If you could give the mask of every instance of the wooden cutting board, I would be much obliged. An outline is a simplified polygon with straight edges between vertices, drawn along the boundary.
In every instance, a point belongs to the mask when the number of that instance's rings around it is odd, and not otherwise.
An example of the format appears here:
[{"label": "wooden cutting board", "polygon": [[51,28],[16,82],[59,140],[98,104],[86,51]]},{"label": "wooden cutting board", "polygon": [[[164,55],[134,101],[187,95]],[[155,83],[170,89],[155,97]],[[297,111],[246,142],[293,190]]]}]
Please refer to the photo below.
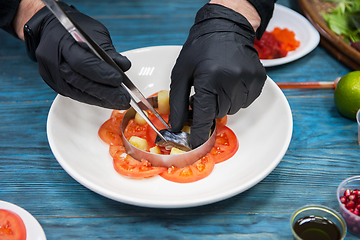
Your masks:
[{"label": "wooden cutting board", "polygon": [[335,7],[337,3],[330,2],[318,0],[298,0],[301,12],[308,19],[317,30],[320,34],[320,44],[330,53],[337,59],[353,70],[360,70],[360,52],[353,48],[340,37],[331,31],[327,26],[325,21],[320,13],[326,11]]}]

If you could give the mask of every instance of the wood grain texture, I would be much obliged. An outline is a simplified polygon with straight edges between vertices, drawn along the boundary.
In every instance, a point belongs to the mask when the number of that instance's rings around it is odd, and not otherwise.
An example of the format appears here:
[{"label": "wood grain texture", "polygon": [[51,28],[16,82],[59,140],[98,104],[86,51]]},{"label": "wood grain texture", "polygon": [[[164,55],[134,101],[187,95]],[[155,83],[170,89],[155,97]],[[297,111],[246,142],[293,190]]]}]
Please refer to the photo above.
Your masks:
[{"label": "wood grain texture", "polygon": [[[70,177],[56,161],[47,142],[46,129],[47,114],[56,93],[45,84],[37,72],[37,65],[28,59],[22,42],[0,31],[0,199],[19,205],[35,216],[42,226],[48,239],[292,239],[289,221],[292,212],[300,206],[311,203],[322,204],[339,210],[335,195],[338,184],[347,177],[359,174],[360,147],[357,143],[357,128],[356,123],[341,116],[337,111],[333,102],[333,89],[302,90],[283,90],[292,110],[294,124],[293,135],[289,148],[279,165],[261,182],[245,192],[223,201],[199,207],[179,209],[157,209],[132,206],[108,199],[89,190]],[[119,52],[142,47],[161,45],[181,45],[185,42],[189,29],[193,23],[196,12],[206,1],[165,0],[157,1],[134,0],[112,1],[77,0],[68,2],[87,14],[101,21],[110,31],[115,47]],[[267,68],[268,75],[276,82],[297,81],[331,81],[351,70],[336,60],[321,46],[297,61],[282,66]],[[279,4],[298,10],[297,0],[277,0]],[[346,239],[357,239],[349,233]]]}]

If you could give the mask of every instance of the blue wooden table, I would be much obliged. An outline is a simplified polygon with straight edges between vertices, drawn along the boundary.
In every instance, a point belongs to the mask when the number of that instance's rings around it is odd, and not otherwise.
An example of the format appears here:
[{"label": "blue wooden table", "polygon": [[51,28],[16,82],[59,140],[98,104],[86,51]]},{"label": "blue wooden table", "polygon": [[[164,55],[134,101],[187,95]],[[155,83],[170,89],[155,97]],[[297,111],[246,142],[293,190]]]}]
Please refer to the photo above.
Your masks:
[{"label": "blue wooden table", "polygon": [[[343,179],[360,173],[360,148],[357,141],[357,126],[355,122],[340,116],[335,107],[333,97],[333,90],[283,90],[292,110],[294,127],[293,135],[288,151],[274,171],[258,184],[245,192],[226,200],[204,206],[181,209],[157,209],[138,207],[110,200],[89,190],[70,177],[57,162],[49,147],[46,134],[46,124],[48,111],[56,95],[43,81],[37,71],[37,65],[28,59],[25,50],[24,43],[1,31],[0,38],[0,200],[13,203],[29,211],[41,224],[48,239],[292,239],[289,219],[294,209],[306,204],[321,204],[339,210],[336,198],[336,188]],[[185,41],[197,11],[207,0],[160,0],[156,1],[134,0],[113,1],[109,0],[69,0],[68,4],[74,4],[78,9],[99,20],[110,30],[115,47],[119,52],[142,47],[161,45],[182,45]],[[297,61],[281,66],[268,68],[267,73],[275,82],[294,81],[330,81],[345,74],[351,70],[336,60],[319,45],[314,51]],[[297,0],[278,0],[278,3],[298,11]],[[349,232],[346,239],[356,239]]]}]

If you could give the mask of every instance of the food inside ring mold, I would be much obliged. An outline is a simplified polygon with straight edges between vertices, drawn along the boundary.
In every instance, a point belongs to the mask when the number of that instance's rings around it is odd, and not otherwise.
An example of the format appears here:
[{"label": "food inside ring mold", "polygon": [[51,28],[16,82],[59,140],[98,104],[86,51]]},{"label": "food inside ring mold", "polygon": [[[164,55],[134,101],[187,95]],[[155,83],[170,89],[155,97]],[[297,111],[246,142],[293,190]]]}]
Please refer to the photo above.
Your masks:
[{"label": "food inside ring mold", "polygon": [[[133,145],[136,145],[143,140],[146,141],[145,139],[140,139],[136,136],[132,137],[128,140],[125,136],[124,132],[130,120],[135,119],[135,121],[141,121],[141,120],[136,112],[132,107],[125,113],[121,125],[121,134],[123,143],[127,153],[133,157],[138,160],[145,159],[149,161],[153,166],[166,167],[168,168],[173,166],[179,168],[184,167],[190,165],[205,155],[211,150],[214,145],[216,136],[215,131],[216,125],[215,120],[208,140],[205,143],[198,147],[189,151],[184,151],[176,147],[171,149],[172,153],[170,155],[158,154],[156,150],[152,150],[148,151],[142,150],[140,146],[139,148]],[[159,108],[159,113],[162,114],[162,105],[163,103],[160,99],[163,91],[159,91],[159,97],[157,96],[151,97],[147,99],[154,108]],[[139,103],[140,108],[147,109],[142,103]]]}]

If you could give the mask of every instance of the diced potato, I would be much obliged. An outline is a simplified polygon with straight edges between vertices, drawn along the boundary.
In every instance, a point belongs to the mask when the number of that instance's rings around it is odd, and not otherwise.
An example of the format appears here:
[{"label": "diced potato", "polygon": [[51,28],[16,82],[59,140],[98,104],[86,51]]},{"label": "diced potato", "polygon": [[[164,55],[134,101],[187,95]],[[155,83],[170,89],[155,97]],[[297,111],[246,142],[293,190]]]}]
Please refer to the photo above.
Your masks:
[{"label": "diced potato", "polygon": [[129,140],[129,143],[138,148],[142,150],[147,151],[148,147],[148,143],[147,143],[146,139],[141,138],[136,136],[132,136]]},{"label": "diced potato", "polygon": [[189,135],[191,131],[191,127],[187,125],[185,125],[182,130],[182,131],[188,133]]},{"label": "diced potato", "polygon": [[[135,116],[135,122],[140,125],[142,125],[146,124],[146,121],[140,114],[136,113]],[[148,115],[146,111],[142,111],[144,112],[147,117]]]},{"label": "diced potato", "polygon": [[158,94],[158,110],[160,114],[168,114],[170,113],[169,98],[169,91],[167,90],[160,90]]},{"label": "diced potato", "polygon": [[159,147],[157,146],[155,146],[149,149],[150,153],[159,154],[161,154],[161,151]]},{"label": "diced potato", "polygon": [[181,154],[181,153],[185,153],[185,151],[183,151],[177,148],[173,147],[171,150],[170,155]]}]

